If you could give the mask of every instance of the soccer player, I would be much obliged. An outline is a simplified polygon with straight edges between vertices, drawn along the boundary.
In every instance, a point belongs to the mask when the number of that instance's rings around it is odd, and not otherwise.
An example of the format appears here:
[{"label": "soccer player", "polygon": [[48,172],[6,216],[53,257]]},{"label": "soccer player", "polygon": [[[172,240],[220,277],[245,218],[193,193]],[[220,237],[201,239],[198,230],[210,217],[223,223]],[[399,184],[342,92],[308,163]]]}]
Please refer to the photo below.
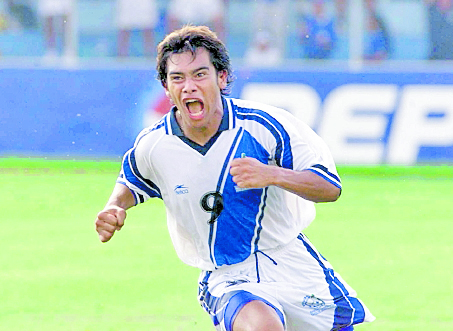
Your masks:
[{"label": "soccer player", "polygon": [[340,195],[341,183],[328,148],[309,127],[284,110],[262,104],[226,97],[233,79],[228,53],[223,43],[212,31],[202,26],[186,26],[167,35],[158,46],[157,67],[158,77],[174,106],[160,121],[140,133],[133,147],[125,154],[119,176],[111,197],[95,221],[100,240],[106,243],[124,224],[126,210],[153,197],[162,199],[166,205],[168,227],[175,250],[182,261],[201,270],[199,281],[199,302],[211,317],[217,330],[279,330],[352,330],[352,325],[373,320],[371,313],[301,231],[314,217],[314,202],[336,201]]}]

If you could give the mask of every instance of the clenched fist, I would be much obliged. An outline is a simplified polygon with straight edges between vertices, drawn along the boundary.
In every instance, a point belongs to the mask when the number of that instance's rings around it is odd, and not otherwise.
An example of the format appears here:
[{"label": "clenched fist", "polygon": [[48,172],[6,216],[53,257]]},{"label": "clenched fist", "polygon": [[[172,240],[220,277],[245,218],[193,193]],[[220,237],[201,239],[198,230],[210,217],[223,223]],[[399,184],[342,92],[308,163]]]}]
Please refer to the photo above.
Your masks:
[{"label": "clenched fist", "polygon": [[126,217],[126,213],[125,209],[118,207],[114,206],[110,206],[105,208],[105,209],[98,213],[97,218],[95,222],[96,230],[98,233],[99,237],[102,242],[106,242],[109,241],[116,231],[120,230],[124,224],[124,221]]},{"label": "clenched fist", "polygon": [[244,155],[240,158],[236,158],[231,162],[230,173],[233,177],[233,181],[241,188],[262,188],[273,184],[274,178],[276,177],[278,169],[277,167],[268,165],[262,163],[256,159],[249,157],[245,157]]}]

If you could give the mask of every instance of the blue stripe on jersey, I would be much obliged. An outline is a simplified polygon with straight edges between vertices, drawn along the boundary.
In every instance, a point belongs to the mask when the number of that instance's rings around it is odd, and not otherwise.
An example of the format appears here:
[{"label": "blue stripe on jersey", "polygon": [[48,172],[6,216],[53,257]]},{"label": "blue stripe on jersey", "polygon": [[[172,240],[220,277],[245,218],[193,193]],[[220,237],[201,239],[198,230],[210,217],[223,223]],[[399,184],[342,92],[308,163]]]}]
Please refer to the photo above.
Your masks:
[{"label": "blue stripe on jersey", "polygon": [[[230,116],[231,120],[231,124],[230,128],[232,129],[236,127],[236,115],[235,117],[232,113],[232,116]],[[230,98],[229,100],[229,107],[228,109],[232,111],[234,108],[235,110],[235,105],[234,105],[232,100]]]},{"label": "blue stripe on jersey", "polygon": [[[135,201],[135,205],[139,204],[144,202],[144,196],[136,192],[129,189],[133,196]],[[116,182],[125,186],[128,187],[127,183],[123,181],[117,180]]]},{"label": "blue stripe on jersey", "polygon": [[258,243],[260,238],[260,234],[262,229],[262,220],[264,216],[264,211],[266,204],[268,189],[268,187],[267,186],[264,190],[264,195],[261,197],[263,198],[261,208],[261,214],[259,217],[256,232],[256,236],[254,244],[255,247],[254,252],[260,251],[259,250]]},{"label": "blue stripe on jersey", "polygon": [[[241,136],[243,130],[244,129],[240,128],[237,133],[232,144],[224,163],[220,174],[218,184],[217,182],[216,192],[222,193],[222,186],[224,182],[224,177],[228,175],[228,167],[230,160],[238,142],[240,136]],[[217,222],[212,222],[210,226],[210,232],[208,241],[210,249],[210,258],[214,265],[217,265],[215,258],[215,247],[212,247],[213,243],[213,237],[215,230],[217,227]]]},{"label": "blue stripe on jersey", "polygon": [[136,193],[138,197],[138,201],[139,203],[143,203],[145,200],[143,195],[138,193]]},{"label": "blue stripe on jersey", "polygon": [[165,121],[168,116],[168,113],[151,127],[149,127],[141,132],[136,139],[134,146],[134,147],[137,146],[141,139],[145,137],[145,136],[153,131],[157,130],[163,127],[164,127],[165,130]]},{"label": "blue stripe on jersey", "polygon": [[165,119],[164,124],[165,132],[168,136],[169,135],[171,130],[171,117],[172,111],[171,111],[165,115]]},{"label": "blue stripe on jersey", "polygon": [[236,135],[226,158],[226,162],[224,162],[219,179],[220,179],[217,185],[217,191],[220,191],[225,174],[228,175],[228,167],[232,154],[236,148],[238,143],[238,141],[242,134],[243,128],[239,128],[239,129]]},{"label": "blue stripe on jersey", "polygon": [[148,179],[144,178],[140,173],[136,163],[135,156],[135,147],[126,153],[123,164],[123,171],[127,180],[135,186],[146,193],[150,197],[155,197],[162,198],[160,190],[153,182]]},{"label": "blue stripe on jersey", "polygon": [[267,195],[267,189],[238,189],[236,185],[233,181],[228,167],[232,158],[240,158],[243,153],[247,156],[254,158],[267,165],[269,154],[252,135],[240,127],[239,130],[243,135],[237,135],[238,139],[234,141],[223,167],[219,182],[218,188],[223,198],[223,209],[215,224],[212,225],[212,232],[210,235],[210,244],[213,261],[216,266],[236,264],[243,261],[257,250],[262,224],[261,224],[265,210]]},{"label": "blue stripe on jersey", "polygon": [[299,234],[298,238],[304,245],[307,250],[317,261],[320,266],[323,270],[326,280],[329,286],[329,290],[334,300],[336,306],[333,326],[332,330],[339,330],[350,325],[363,322],[365,317],[365,312],[363,306],[358,299],[349,296],[349,293],[342,282],[334,275],[334,271],[330,268],[327,268],[323,262],[324,258],[317,252],[305,238],[304,234]]},{"label": "blue stripe on jersey", "polygon": [[341,182],[338,176],[328,171],[328,169],[324,166],[320,164],[316,164],[307,169],[309,170],[316,174],[320,176],[337,187],[341,189],[342,187]]},{"label": "blue stripe on jersey", "polygon": [[162,119],[154,125],[151,131],[156,130],[160,128],[165,126],[165,118]]},{"label": "blue stripe on jersey", "polygon": [[291,147],[290,142],[290,138],[288,134],[284,128],[279,122],[266,112],[256,109],[252,109],[237,107],[237,118],[244,120],[250,120],[255,121],[261,124],[271,132],[275,139],[277,143],[275,155],[275,160],[277,165],[289,169],[293,169],[293,160]]}]

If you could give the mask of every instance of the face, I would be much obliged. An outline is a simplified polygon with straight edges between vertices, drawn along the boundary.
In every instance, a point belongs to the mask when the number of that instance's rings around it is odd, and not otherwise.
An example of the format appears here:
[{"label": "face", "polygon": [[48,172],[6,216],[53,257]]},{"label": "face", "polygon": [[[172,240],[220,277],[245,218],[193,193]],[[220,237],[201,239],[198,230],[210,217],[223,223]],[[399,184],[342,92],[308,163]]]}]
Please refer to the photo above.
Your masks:
[{"label": "face", "polygon": [[178,109],[177,116],[178,122],[182,128],[185,135],[192,139],[194,135],[210,137],[216,133],[221,121],[223,113],[223,108],[221,96],[221,89],[225,88],[227,77],[226,72],[217,72],[210,60],[209,52],[203,48],[198,48],[195,57],[189,52],[171,55],[167,62],[167,79],[166,92]]}]

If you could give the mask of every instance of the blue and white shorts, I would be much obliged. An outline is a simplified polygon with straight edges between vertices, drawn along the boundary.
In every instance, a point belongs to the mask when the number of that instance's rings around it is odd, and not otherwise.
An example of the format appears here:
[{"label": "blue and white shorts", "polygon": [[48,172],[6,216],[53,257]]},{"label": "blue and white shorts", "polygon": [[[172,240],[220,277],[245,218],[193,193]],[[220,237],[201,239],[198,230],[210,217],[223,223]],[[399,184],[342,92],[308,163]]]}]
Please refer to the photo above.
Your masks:
[{"label": "blue and white shorts", "polygon": [[263,252],[259,251],[240,264],[229,266],[213,271],[202,271],[199,280],[199,300],[201,305],[210,315],[217,330],[231,331],[234,320],[241,308],[250,301],[259,300],[264,302],[275,309],[287,331],[305,330],[310,331],[345,330],[349,331],[353,329],[352,325],[364,322],[370,322],[375,319],[365,305],[356,297],[356,293],[332,268],[329,262],[315,249],[306,236],[302,234],[286,245],[277,249]]}]

